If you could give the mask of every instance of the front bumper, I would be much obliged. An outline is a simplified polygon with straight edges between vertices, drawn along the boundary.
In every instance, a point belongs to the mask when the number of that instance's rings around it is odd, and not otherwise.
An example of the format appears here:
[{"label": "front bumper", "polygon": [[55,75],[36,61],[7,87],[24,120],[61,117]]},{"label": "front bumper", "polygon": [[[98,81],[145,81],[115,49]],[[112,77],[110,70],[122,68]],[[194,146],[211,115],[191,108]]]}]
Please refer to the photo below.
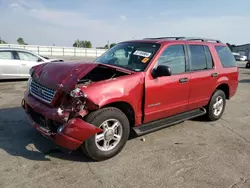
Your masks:
[{"label": "front bumper", "polygon": [[83,142],[93,135],[102,131],[102,130],[84,121],[80,118],[73,118],[68,121],[69,115],[69,111],[62,114],[58,113],[56,108],[53,108],[41,102],[35,98],[27,92],[26,92],[23,99],[21,104],[25,111],[28,117],[29,122],[34,126],[36,130],[40,132],[42,135],[50,139],[59,146],[69,150],[75,150],[80,147]]}]

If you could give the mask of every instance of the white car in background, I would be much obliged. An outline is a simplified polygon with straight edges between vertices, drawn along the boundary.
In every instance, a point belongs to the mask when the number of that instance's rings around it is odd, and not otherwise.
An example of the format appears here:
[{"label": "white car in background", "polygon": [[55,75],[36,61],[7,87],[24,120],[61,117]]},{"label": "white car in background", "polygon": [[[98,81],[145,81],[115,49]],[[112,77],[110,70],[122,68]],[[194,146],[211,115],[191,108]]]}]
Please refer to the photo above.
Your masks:
[{"label": "white car in background", "polygon": [[0,80],[5,79],[18,79],[29,78],[29,72],[30,68],[36,65],[49,62],[63,62],[63,60],[61,59],[50,59],[46,57],[41,56],[37,54],[27,50],[18,48],[0,48]]},{"label": "white car in background", "polygon": [[241,55],[240,60],[243,61],[247,61],[247,56]]}]

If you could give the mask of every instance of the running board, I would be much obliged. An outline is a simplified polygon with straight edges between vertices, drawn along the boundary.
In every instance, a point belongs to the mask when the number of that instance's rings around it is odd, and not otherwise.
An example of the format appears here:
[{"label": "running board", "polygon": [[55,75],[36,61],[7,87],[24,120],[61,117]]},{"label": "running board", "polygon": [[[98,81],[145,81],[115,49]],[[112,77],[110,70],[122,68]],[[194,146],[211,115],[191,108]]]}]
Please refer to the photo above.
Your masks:
[{"label": "running board", "polygon": [[138,137],[152,132],[160,130],[160,129],[168,127],[182,122],[186,120],[192,119],[206,114],[206,109],[202,108],[200,109],[198,109],[186,112],[169,117],[151,122],[144,124],[141,125],[137,127],[133,127],[133,129]]}]

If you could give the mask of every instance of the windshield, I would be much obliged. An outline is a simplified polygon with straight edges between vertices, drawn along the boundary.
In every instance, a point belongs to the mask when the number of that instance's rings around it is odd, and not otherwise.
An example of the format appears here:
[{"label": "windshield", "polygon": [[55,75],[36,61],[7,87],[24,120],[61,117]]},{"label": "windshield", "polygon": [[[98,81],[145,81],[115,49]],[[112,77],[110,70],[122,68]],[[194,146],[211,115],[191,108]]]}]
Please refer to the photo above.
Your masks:
[{"label": "windshield", "polygon": [[128,42],[124,43],[120,43],[116,45],[112,48],[110,49],[101,56],[94,61],[100,63],[105,64],[109,64],[124,68],[135,71],[140,72],[140,71],[144,71],[151,60],[159,48],[160,44],[153,43],[137,42]]}]

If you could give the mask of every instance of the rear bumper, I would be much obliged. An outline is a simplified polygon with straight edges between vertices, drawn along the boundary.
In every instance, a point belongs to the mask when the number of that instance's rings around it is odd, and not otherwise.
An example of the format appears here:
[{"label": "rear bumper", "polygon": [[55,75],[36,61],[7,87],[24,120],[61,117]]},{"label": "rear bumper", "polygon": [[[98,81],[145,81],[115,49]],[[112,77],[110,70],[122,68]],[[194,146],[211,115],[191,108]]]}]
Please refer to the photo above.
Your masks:
[{"label": "rear bumper", "polygon": [[[61,147],[70,150],[75,150],[80,147],[83,142],[93,135],[102,131],[102,130],[86,122],[79,118],[75,118],[68,120],[69,113],[59,114],[55,108],[52,108],[39,101],[29,94],[25,93],[24,99],[22,101],[22,105],[28,117],[30,124],[39,132],[44,136],[52,140],[56,144]],[[37,116],[45,118],[45,123],[50,122],[57,122],[58,127],[53,130],[43,124],[39,123],[37,119],[33,114],[34,112]]]}]

